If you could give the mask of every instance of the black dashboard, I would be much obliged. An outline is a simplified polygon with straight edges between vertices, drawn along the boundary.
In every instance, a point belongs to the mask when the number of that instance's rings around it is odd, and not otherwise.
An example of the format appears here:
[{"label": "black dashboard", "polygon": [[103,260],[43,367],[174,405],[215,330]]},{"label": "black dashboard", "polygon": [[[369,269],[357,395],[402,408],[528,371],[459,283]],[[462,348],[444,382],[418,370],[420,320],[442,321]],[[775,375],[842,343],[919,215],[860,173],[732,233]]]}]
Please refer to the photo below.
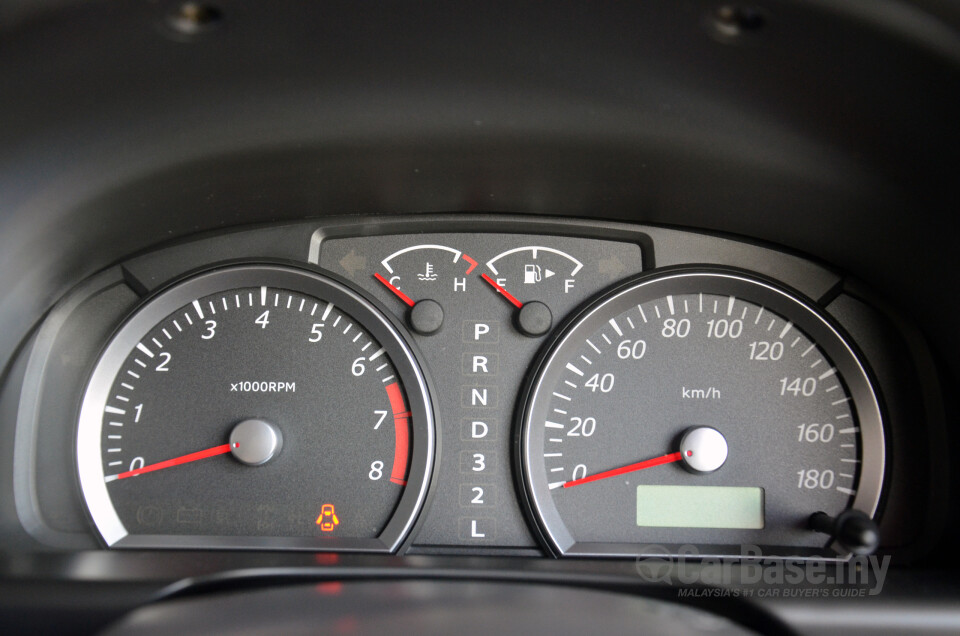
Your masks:
[{"label": "black dashboard", "polygon": [[957,443],[951,394],[960,346],[951,317],[959,309],[950,219],[957,206],[960,15],[941,3],[690,3],[495,3],[447,5],[320,3],[16,3],[0,15],[0,75],[6,96],[0,116],[0,615],[12,633],[167,633],[195,629],[264,632],[637,631],[760,633],[954,633],[960,623],[950,541]]}]

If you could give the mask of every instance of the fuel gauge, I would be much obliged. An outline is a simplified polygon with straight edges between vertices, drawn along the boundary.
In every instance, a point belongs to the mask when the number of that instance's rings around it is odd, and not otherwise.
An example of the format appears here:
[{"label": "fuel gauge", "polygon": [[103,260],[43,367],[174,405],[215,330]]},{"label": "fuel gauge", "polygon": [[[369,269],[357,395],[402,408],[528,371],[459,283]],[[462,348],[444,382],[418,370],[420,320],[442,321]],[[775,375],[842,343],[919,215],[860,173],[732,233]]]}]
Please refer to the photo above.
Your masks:
[{"label": "fuel gauge", "polygon": [[[538,337],[548,333],[552,326],[553,315],[548,305],[538,299],[554,297],[558,294],[569,294],[575,287],[577,273],[584,267],[581,262],[569,254],[556,248],[541,246],[523,246],[500,253],[485,264],[492,275],[485,273],[480,277],[516,308],[512,319],[515,326],[522,334],[531,337]],[[509,290],[509,288],[529,299],[523,302]]]},{"label": "fuel gauge", "polygon": [[550,247],[530,245],[504,251],[486,262],[486,267],[500,286],[516,290],[523,289],[522,295],[535,299],[539,299],[558,292],[568,294],[575,288],[577,275],[583,267],[583,263],[565,251]]}]

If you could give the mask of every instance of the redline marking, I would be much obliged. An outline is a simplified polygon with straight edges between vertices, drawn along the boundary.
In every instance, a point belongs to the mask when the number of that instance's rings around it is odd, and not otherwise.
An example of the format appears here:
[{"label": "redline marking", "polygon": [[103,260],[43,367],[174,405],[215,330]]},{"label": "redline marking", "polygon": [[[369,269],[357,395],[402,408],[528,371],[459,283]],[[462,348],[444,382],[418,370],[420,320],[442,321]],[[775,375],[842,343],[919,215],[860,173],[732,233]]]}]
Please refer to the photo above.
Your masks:
[{"label": "redline marking", "polygon": [[462,254],[462,258],[469,263],[470,263],[470,267],[466,270],[465,274],[470,274],[477,265],[479,263],[464,253]]},{"label": "redline marking", "polygon": [[405,404],[403,394],[399,384],[395,382],[385,387],[394,417],[395,445],[393,465],[391,471],[390,481],[398,485],[405,486],[407,482],[407,468],[409,453],[410,414]]}]

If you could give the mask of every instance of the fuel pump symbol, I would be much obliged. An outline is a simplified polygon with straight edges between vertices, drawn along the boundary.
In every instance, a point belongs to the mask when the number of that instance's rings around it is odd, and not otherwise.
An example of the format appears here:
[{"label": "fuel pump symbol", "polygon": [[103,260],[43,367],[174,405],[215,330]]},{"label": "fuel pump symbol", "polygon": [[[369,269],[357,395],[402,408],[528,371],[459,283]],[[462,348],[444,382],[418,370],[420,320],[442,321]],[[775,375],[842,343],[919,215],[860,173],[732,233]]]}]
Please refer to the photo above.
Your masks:
[{"label": "fuel pump symbol", "polygon": [[534,284],[540,282],[542,279],[541,266],[534,264],[526,264],[524,267],[524,284]]}]

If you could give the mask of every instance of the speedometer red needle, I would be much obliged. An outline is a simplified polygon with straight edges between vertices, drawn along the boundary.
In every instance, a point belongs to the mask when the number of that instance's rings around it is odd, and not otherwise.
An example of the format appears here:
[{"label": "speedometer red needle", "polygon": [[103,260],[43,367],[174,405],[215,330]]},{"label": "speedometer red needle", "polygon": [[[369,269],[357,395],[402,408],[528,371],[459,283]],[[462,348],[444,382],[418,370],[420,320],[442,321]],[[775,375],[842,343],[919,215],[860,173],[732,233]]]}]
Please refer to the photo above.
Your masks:
[{"label": "speedometer red needle", "polygon": [[480,276],[484,281],[490,284],[512,304],[519,309],[524,305],[516,298],[512,295],[502,286],[495,281],[488,275],[485,273]]},{"label": "speedometer red needle", "polygon": [[563,488],[567,488],[624,474],[674,462],[681,461],[683,458],[681,451],[669,454],[599,473],[564,483]]},{"label": "speedometer red needle", "polygon": [[411,307],[415,306],[416,302],[398,288],[391,283],[379,273],[375,273],[374,278],[384,285],[397,296],[406,304]]},{"label": "speedometer red needle", "polygon": [[232,444],[225,444],[160,462],[122,473],[116,475],[115,479],[123,479],[195,461],[223,454],[229,453],[232,447],[239,447],[239,442]]}]

